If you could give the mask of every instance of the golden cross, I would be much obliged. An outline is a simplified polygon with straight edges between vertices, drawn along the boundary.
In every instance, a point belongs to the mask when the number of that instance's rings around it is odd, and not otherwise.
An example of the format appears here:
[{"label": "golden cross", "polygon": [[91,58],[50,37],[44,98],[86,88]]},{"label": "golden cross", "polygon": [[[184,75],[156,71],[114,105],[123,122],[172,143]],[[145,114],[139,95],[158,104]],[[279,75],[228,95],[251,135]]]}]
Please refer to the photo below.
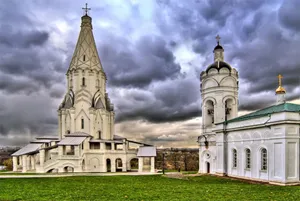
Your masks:
[{"label": "golden cross", "polygon": [[88,4],[86,2],[86,7],[81,9],[85,10],[85,14],[87,15],[89,10],[90,10],[92,9],[87,7]]},{"label": "golden cross", "polygon": [[216,37],[216,38],[218,45],[221,38],[218,34]]},{"label": "golden cross", "polygon": [[276,77],[278,77],[279,85],[280,86],[282,86],[282,80],[283,76],[280,74]]}]

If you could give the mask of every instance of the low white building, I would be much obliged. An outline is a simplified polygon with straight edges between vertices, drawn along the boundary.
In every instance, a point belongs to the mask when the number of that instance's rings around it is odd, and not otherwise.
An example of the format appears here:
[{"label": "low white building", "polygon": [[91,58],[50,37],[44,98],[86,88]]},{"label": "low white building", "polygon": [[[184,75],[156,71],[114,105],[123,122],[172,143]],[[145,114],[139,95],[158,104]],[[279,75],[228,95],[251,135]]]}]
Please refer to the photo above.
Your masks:
[{"label": "low white building", "polygon": [[221,175],[225,175],[253,180],[266,181],[273,183],[288,184],[299,183],[299,157],[300,105],[288,103],[284,101],[285,91],[281,84],[282,75],[279,75],[279,86],[276,91],[277,101],[274,105],[243,116],[237,117],[238,107],[238,72],[228,64],[223,61],[224,48],[218,44],[214,50],[215,58],[215,62],[206,69],[201,75],[202,115],[202,133],[199,137],[198,141],[200,145],[199,154],[199,172]]},{"label": "low white building", "polygon": [[[81,19],[81,28],[77,44],[67,74],[67,92],[58,110],[58,125],[59,129],[57,137],[40,137],[13,154],[13,171],[32,172],[37,172],[41,173],[50,172],[107,172],[126,171],[131,170],[131,162],[137,165],[140,159],[140,167],[139,171],[149,171],[154,172],[154,165],[156,153],[156,148],[146,144],[132,141],[122,137],[115,135],[114,126],[114,107],[110,100],[106,90],[106,81],[107,79],[97,52],[92,30],[92,18],[86,14]],[[138,146],[147,152],[143,151],[137,156]],[[152,168],[148,169],[143,168],[143,166]]]}]

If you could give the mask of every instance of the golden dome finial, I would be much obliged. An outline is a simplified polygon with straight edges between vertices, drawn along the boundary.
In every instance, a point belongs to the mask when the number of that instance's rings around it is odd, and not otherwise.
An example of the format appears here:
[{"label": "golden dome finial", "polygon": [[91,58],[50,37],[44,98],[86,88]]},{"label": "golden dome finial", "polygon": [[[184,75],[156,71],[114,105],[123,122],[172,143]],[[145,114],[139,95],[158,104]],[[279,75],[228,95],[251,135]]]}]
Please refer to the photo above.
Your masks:
[{"label": "golden dome finial", "polygon": [[278,87],[276,90],[276,94],[285,94],[286,92],[284,88],[282,86],[282,80],[283,76],[280,74],[276,77],[278,77],[279,86]]}]

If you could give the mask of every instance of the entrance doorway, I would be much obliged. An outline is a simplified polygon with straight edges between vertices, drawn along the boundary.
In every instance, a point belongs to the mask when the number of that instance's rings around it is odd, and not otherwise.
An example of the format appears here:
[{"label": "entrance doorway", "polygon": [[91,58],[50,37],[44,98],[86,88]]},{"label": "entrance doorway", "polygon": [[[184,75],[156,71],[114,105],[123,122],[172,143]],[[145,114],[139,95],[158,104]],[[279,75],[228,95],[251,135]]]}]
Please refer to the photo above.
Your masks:
[{"label": "entrance doorway", "polygon": [[209,162],[205,163],[207,164],[207,173],[210,173],[210,163]]},{"label": "entrance doorway", "polygon": [[111,161],[112,160],[108,159],[106,161],[107,172],[111,172]]}]

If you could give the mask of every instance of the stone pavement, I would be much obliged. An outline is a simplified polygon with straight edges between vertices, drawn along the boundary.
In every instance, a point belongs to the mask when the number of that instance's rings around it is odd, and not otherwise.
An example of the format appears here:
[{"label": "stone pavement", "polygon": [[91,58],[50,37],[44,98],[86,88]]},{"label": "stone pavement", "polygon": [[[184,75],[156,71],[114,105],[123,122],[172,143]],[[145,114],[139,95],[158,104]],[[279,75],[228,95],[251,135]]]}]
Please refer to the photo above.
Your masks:
[{"label": "stone pavement", "polygon": [[119,175],[126,176],[130,176],[149,175],[159,175],[162,173],[158,173],[142,172],[143,173],[135,172],[125,172],[107,173],[54,173],[36,174],[11,174],[9,171],[8,173],[4,173],[0,174],[0,179],[3,178],[38,178],[57,177],[62,177],[81,176],[121,176]]}]

